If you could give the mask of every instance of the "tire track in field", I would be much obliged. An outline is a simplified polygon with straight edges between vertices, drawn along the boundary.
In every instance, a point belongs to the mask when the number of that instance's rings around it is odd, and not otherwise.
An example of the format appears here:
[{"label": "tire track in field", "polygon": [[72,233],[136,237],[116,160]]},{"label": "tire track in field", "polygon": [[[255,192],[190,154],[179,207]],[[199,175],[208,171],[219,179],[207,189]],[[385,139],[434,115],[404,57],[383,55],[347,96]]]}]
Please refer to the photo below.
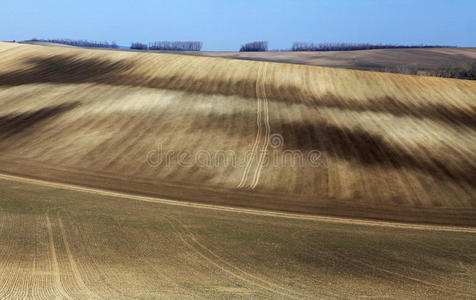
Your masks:
[{"label": "tire track in field", "polygon": [[[186,245],[197,254],[211,264],[221,270],[243,281],[272,293],[298,299],[307,298],[311,296],[298,293],[298,292],[291,290],[252,274],[225,260],[200,242],[197,239],[194,234],[187,229],[185,225],[175,218],[164,216],[169,222],[181,240]],[[176,222],[181,229],[177,229],[174,224]]]},{"label": "tire track in field", "polygon": [[66,231],[64,225],[60,216],[57,216],[60,230],[62,238],[66,251],[67,256],[70,264],[74,279],[79,288],[85,292],[89,299],[102,299],[102,298],[90,290],[86,285],[83,280],[78,267],[74,259],[74,257],[71,251],[70,245],[67,239]]},{"label": "tire track in field", "polygon": [[267,154],[267,150],[269,145],[270,139],[270,134],[269,111],[269,104],[266,93],[266,86],[267,64],[265,64],[263,68],[263,72],[262,73],[260,82],[261,86],[261,96],[259,94],[258,97],[260,98],[262,97],[264,104],[264,114],[265,134],[264,136],[265,140],[261,149],[260,156],[250,188],[251,190],[255,189],[257,185],[260,178],[261,173]]},{"label": "tire track in field", "polygon": [[248,282],[250,281],[245,278],[244,278],[238,274],[225,268],[219,264],[215,261],[211,259],[200,251],[190,242],[185,238],[183,233],[173,225],[172,221],[168,220],[171,225],[173,229],[181,241],[191,250],[196,254],[204,259],[210,264],[220,270],[231,275],[232,276],[244,282],[246,282],[252,285],[257,286],[265,290],[273,292],[273,291],[266,287],[259,284],[252,282]]},{"label": "tire track in field", "polygon": [[260,96],[261,92],[260,91],[260,84],[261,76],[263,65],[260,63],[258,71],[258,77],[256,86],[257,108],[257,132],[253,146],[251,152],[251,154],[244,171],[240,182],[237,186],[237,188],[243,188],[246,182],[252,164],[256,156],[256,152],[261,139],[261,133],[262,129],[261,120],[261,104],[262,100]]},{"label": "tire track in field", "polygon": [[[77,222],[75,222],[74,218],[68,211],[64,211],[70,216],[71,225],[75,227],[79,235],[79,239],[84,246],[84,250],[89,262],[89,264],[85,264],[84,267],[89,269],[87,273],[88,274],[92,273],[100,278],[95,278],[95,282],[101,282],[101,286],[103,294],[113,297],[114,294],[115,298],[119,296],[123,298],[128,296],[123,294],[121,290],[117,288],[108,281],[112,279],[112,277],[117,278],[117,276],[111,271],[106,268],[112,269],[108,265],[103,259],[100,263],[86,241],[85,236],[89,236],[88,235],[83,227]],[[101,267],[101,264],[105,266],[106,267]]]},{"label": "tire track in field", "polygon": [[54,290],[54,279],[52,275],[49,249],[49,245],[39,245],[44,241],[48,239],[47,220],[42,216],[37,216],[36,227],[34,238],[36,245],[34,255],[34,257],[31,268],[32,285],[30,293],[30,297],[33,299],[51,299],[56,294]]},{"label": "tire track in field", "polygon": [[45,214],[47,225],[48,233],[50,249],[51,258],[53,266],[53,274],[55,278],[55,287],[59,293],[61,295],[65,298],[68,299],[72,299],[69,295],[65,290],[61,282],[61,278],[59,266],[57,258],[55,246],[54,244],[53,233],[51,222],[47,212]]},{"label": "tire track in field", "polygon": [[[252,274],[227,261],[210,249],[197,240],[197,238],[190,232],[188,232],[192,241],[201,248],[207,253],[214,257],[216,261],[220,261],[224,265],[241,273],[245,276],[250,278],[252,278],[248,280],[254,280],[255,282],[259,282],[264,285],[267,285],[276,292],[285,295],[292,297],[305,298],[310,296],[298,293],[298,292],[291,290],[269,281]],[[282,291],[276,291],[280,289]]]},{"label": "tire track in field", "polygon": [[[129,258],[137,261],[143,263],[148,266],[158,275],[159,279],[164,279],[168,282],[174,286],[177,292],[179,291],[185,294],[187,293],[187,290],[183,288],[176,282],[171,278],[163,272],[158,269],[156,265],[152,262],[143,254],[133,257],[129,256]],[[135,251],[133,246],[129,243],[128,235],[123,229],[122,225],[113,217],[115,226],[122,237],[121,239],[127,247],[133,251]],[[148,234],[147,230],[144,234]]]},{"label": "tire track in field", "polygon": [[267,287],[255,282],[249,280],[243,277],[232,270],[228,270],[212,259],[205,255],[191,242],[187,239],[182,231],[176,227],[175,223],[179,223],[175,218],[171,219],[168,217],[164,216],[171,226],[181,241],[191,250],[200,257],[201,257],[210,264],[220,270],[242,281],[258,287],[270,292],[274,293],[275,291]]}]

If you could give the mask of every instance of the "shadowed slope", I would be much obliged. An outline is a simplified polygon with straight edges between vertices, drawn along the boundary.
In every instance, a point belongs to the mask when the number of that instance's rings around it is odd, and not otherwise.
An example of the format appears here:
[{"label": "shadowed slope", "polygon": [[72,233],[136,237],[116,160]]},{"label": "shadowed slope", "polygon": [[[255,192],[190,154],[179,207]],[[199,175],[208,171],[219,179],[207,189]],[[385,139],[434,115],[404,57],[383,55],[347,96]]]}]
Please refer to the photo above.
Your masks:
[{"label": "shadowed slope", "polygon": [[[176,74],[165,75],[161,74],[160,69],[167,69],[167,65],[161,66],[153,76],[145,76],[141,70],[145,66],[141,63],[130,59],[111,59],[100,57],[84,58],[73,55],[56,55],[43,57],[27,58],[23,63],[31,67],[21,70],[0,74],[0,85],[15,86],[26,84],[45,83],[58,83],[62,84],[89,83],[177,90],[212,95],[220,95],[250,97],[256,97],[254,91],[255,79],[243,79],[233,82],[222,77],[210,78],[205,77],[195,78],[189,75],[183,76]],[[397,116],[411,116],[450,124],[476,127],[476,104],[472,103],[469,107],[459,107],[447,103],[443,104],[427,103],[420,104],[390,96],[389,95],[366,99],[366,102],[357,101],[352,97],[340,98],[331,93],[321,94],[310,94],[306,86],[299,84],[272,82],[267,82],[268,98],[286,103],[303,103],[313,107],[323,107],[362,112],[388,113]],[[241,88],[230,89],[230,84]],[[183,67],[188,68],[188,64]]]},{"label": "shadowed slope", "polygon": [[[340,159],[357,162],[366,166],[377,166],[387,168],[408,168],[419,171],[439,179],[467,183],[476,188],[474,177],[476,173],[476,165],[472,162],[461,162],[457,164],[442,160],[438,153],[434,153],[428,148],[422,153],[413,153],[406,148],[388,142],[383,136],[370,133],[363,128],[344,128],[320,121],[313,123],[308,122],[284,123],[279,124],[284,140],[289,141],[286,146],[289,150],[296,149],[308,150],[319,149]],[[322,142],[324,136],[326,141]]]},{"label": "shadowed slope", "polygon": [[67,103],[65,104],[60,104],[55,106],[42,108],[32,112],[27,112],[15,114],[13,113],[5,115],[0,117],[0,138],[5,139],[12,136],[20,133],[26,130],[31,130],[35,126],[50,119],[54,118],[72,109],[78,105],[74,103]]}]

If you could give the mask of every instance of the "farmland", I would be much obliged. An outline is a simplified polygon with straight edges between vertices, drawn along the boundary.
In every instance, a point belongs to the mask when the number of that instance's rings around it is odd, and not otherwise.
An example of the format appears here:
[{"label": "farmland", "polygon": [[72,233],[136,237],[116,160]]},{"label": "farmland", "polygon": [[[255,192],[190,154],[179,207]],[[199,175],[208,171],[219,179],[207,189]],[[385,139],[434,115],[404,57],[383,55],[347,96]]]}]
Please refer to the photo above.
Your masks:
[{"label": "farmland", "polygon": [[308,65],[332,67],[385,72],[410,74],[429,75],[453,78],[450,71],[459,69],[474,70],[473,64],[476,64],[476,48],[412,48],[407,49],[381,49],[349,51],[327,51],[323,52],[315,51],[296,52],[288,51],[277,51],[250,53],[206,51],[195,54],[204,56],[263,61],[289,63]]},{"label": "farmland", "polygon": [[[346,216],[375,217],[404,221],[474,225],[475,187],[475,111],[476,83],[471,81],[409,76],[284,64],[160,54],[143,54],[4,44],[0,56],[3,72],[0,76],[0,96],[2,108],[0,131],[0,169],[5,173],[183,200],[278,210]],[[185,168],[174,157],[160,164],[158,154],[185,152],[189,157]],[[210,163],[219,151],[231,151],[236,163]],[[292,165],[285,154],[297,150],[306,161]],[[311,164],[306,159],[313,153],[320,154],[318,164]],[[271,135],[279,137],[277,145],[271,144]],[[200,157],[204,150],[210,157]],[[270,157],[264,158],[265,149]]]},{"label": "farmland", "polygon": [[[446,78],[469,79],[473,81],[476,77],[476,48],[472,47],[461,48],[455,47],[391,48],[364,50],[315,51],[302,51],[276,50],[266,51],[266,47],[261,46],[258,50],[263,50],[258,52],[208,51],[175,51],[151,50],[147,44],[133,43],[130,49],[115,49],[121,51],[135,51],[151,53],[166,53],[235,59],[272,62],[331,67],[383,72],[441,77]],[[26,44],[61,47],[69,46],[63,44],[34,41],[25,41]]]},{"label": "farmland", "polygon": [[193,298],[200,297],[311,298],[395,298],[474,297],[476,227],[476,81],[471,81],[268,62],[185,55],[98,50],[0,43],[0,265],[0,298],[51,298],[54,294],[66,298]]},{"label": "farmland", "polygon": [[0,179],[0,230],[2,237],[0,244],[0,298],[5,299],[31,298],[48,299],[58,295],[64,298],[83,299],[114,298],[198,298],[300,298],[472,298],[476,293],[474,285],[476,234],[472,232],[459,232],[339,223],[327,221],[252,214],[216,209],[171,205],[78,191],[52,186]]}]

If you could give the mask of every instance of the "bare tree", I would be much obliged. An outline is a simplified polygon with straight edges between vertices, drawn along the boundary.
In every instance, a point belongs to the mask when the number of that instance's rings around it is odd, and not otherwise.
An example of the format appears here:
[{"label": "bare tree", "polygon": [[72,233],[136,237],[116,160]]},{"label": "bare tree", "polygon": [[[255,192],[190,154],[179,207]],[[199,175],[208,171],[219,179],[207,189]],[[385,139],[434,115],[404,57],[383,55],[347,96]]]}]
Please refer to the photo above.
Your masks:
[{"label": "bare tree", "polygon": [[199,41],[159,41],[155,42],[149,43],[149,49],[152,50],[160,50],[181,51],[199,51],[202,49],[203,43]]},{"label": "bare tree", "polygon": [[147,44],[142,43],[138,42],[133,42],[135,43],[132,43],[130,48],[132,49],[141,50],[147,50],[148,48]]},{"label": "bare tree", "polygon": [[102,42],[98,42],[83,40],[60,39],[38,39],[34,38],[29,41],[45,42],[63,44],[80,47],[102,48],[119,48],[117,44],[114,42],[109,43],[108,41]]},{"label": "bare tree", "polygon": [[248,52],[252,51],[257,52],[264,52],[268,50],[268,42],[266,41],[257,41],[253,42],[247,43],[241,46],[240,51],[241,52]]},{"label": "bare tree", "polygon": [[292,51],[343,51],[362,50],[381,49],[404,48],[433,48],[452,47],[450,46],[420,45],[404,45],[382,44],[356,43],[321,43],[319,44],[303,42],[295,42],[292,47]]}]

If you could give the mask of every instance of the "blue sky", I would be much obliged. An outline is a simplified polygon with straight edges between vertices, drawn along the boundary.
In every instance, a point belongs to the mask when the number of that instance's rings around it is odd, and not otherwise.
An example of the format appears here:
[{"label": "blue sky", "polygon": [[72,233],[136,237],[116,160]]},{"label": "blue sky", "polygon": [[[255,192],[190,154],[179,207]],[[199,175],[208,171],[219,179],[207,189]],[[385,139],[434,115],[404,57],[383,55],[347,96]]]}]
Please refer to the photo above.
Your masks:
[{"label": "blue sky", "polygon": [[470,0],[227,0],[173,0],[167,1],[153,0],[42,0],[2,0],[0,7],[0,40],[21,40],[33,38],[63,38],[116,41],[119,45],[130,45],[132,41],[183,40],[199,40],[204,42],[204,50],[237,50],[243,42],[257,40],[268,40],[271,48],[289,48],[294,41],[321,42],[356,42],[414,44],[438,44],[464,46],[476,46],[476,0]]}]

